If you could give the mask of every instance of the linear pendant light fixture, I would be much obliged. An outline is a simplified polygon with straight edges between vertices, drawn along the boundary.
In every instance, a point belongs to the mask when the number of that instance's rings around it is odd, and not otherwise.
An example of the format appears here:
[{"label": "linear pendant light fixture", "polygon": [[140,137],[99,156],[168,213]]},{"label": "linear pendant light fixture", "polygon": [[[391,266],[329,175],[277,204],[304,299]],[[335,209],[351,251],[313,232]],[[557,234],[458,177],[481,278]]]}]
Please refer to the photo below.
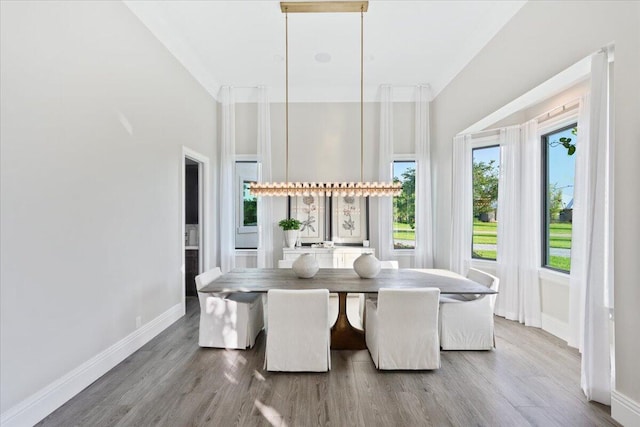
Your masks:
[{"label": "linear pendant light fixture", "polygon": [[[307,196],[311,195],[326,196],[398,196],[402,191],[402,186],[400,182],[395,183],[375,182],[364,182],[364,132],[363,93],[364,89],[363,78],[363,52],[364,34],[363,29],[364,13],[368,8],[368,1],[318,1],[316,2],[280,2],[281,10],[285,15],[285,51],[286,73],[285,108],[285,133],[286,149],[285,182],[261,183],[251,183],[249,187],[250,193],[255,196]],[[360,159],[360,182],[289,182],[289,87],[288,76],[289,72],[288,51],[288,13],[343,13],[346,12],[360,12],[361,16],[360,71]]]}]

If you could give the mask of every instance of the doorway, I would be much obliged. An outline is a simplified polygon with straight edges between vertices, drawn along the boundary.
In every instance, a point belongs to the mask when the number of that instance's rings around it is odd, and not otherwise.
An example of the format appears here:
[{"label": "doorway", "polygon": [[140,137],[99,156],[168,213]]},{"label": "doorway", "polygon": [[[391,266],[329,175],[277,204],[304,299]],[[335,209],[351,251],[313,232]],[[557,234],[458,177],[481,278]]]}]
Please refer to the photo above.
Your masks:
[{"label": "doorway", "polygon": [[201,272],[199,228],[200,226],[200,182],[199,184],[200,167],[199,163],[187,157],[184,161],[185,175],[184,179],[185,187],[185,204],[184,208],[185,212],[185,252],[184,256],[185,274],[185,296],[197,296],[197,291],[195,281],[195,277]]},{"label": "doorway", "polygon": [[208,243],[206,238],[208,231],[209,204],[206,195],[208,191],[209,161],[207,157],[183,147],[182,167],[183,171],[183,184],[182,195],[183,205],[182,226],[184,273],[184,296],[189,297],[197,297],[197,291],[195,277],[208,269]]}]

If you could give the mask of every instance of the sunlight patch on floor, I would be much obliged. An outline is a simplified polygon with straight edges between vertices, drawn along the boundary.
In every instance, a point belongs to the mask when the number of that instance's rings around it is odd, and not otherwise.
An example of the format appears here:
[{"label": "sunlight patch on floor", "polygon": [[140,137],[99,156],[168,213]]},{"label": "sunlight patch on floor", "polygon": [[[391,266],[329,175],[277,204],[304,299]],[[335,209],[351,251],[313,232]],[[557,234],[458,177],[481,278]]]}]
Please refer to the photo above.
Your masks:
[{"label": "sunlight patch on floor", "polygon": [[254,402],[254,406],[258,409],[268,422],[273,426],[287,427],[286,423],[284,422],[283,418],[274,408],[264,404],[256,399]]}]

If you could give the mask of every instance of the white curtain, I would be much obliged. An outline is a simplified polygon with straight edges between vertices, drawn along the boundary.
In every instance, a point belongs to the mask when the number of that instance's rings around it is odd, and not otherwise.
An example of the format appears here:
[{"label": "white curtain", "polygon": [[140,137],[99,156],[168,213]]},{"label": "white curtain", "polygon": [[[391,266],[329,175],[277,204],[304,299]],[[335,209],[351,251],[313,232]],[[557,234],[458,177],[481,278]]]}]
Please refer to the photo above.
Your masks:
[{"label": "white curtain", "polygon": [[235,200],[234,193],[235,147],[235,105],[233,89],[227,86],[220,88],[219,96],[222,106],[220,157],[220,195],[219,199],[220,215],[220,244],[221,270],[226,273],[235,267]]},{"label": "white curtain", "polygon": [[[270,107],[268,99],[268,92],[266,87],[260,86],[258,89],[258,103],[257,108],[258,112],[257,123],[257,149],[258,171],[258,181],[263,182],[272,182],[271,130],[270,125]],[[258,268],[272,268],[274,264],[273,245],[273,229],[274,225],[273,216],[273,197],[258,197],[258,241],[257,264]]]},{"label": "white curtain", "polygon": [[470,135],[457,135],[453,141],[452,170],[452,215],[450,262],[450,269],[465,276],[470,266],[472,243],[472,228],[473,220],[472,191],[472,162],[471,139]]},{"label": "white curtain", "polygon": [[415,108],[415,142],[416,164],[415,213],[415,268],[433,268],[433,229],[431,183],[430,152],[429,102],[430,96],[430,90],[428,86],[418,86],[416,91]]},{"label": "white curtain", "polygon": [[537,120],[532,120],[522,125],[521,130],[520,169],[520,224],[517,239],[522,243],[518,246],[520,251],[519,266],[519,296],[518,321],[528,326],[541,327],[541,312],[539,270],[541,263],[541,200],[538,196],[541,188],[541,142],[538,133]]},{"label": "white curtain", "polygon": [[608,133],[608,61],[606,52],[592,55],[590,91],[590,98],[585,98],[580,107],[576,148],[576,167],[573,212],[573,231],[571,276],[570,345],[577,345],[582,351],[581,385],[587,399],[610,405],[611,381],[610,336],[609,329],[609,310],[612,281],[613,256],[609,242],[612,236],[612,214],[609,196],[611,185],[609,176],[610,160]]},{"label": "white curtain", "polygon": [[[384,85],[380,87],[381,100],[380,121],[379,171],[379,181],[388,182],[392,180],[393,143],[393,116],[392,93],[392,87],[388,85]],[[391,259],[393,248],[392,234],[393,224],[393,206],[391,198],[384,197],[378,199],[378,251],[380,259],[385,260]]]},{"label": "white curtain", "polygon": [[[576,149],[576,162],[572,222],[572,238],[570,284],[569,330],[568,345],[577,348],[581,353],[583,348],[584,328],[585,284],[588,253],[587,233],[589,232],[587,225],[586,210],[588,203],[587,181],[588,177],[588,149]],[[588,133],[589,125],[590,95],[588,94],[580,98],[578,120],[578,131],[576,147],[586,147],[589,143]]]},{"label": "white curtain", "polygon": [[[519,256],[520,246],[527,240],[522,240],[520,234],[520,139],[520,125],[500,129],[500,157],[498,191],[497,220],[497,273],[500,280],[500,291],[497,297],[495,307],[495,313],[511,320],[520,320],[520,315]],[[536,197],[534,193],[529,197]]]}]

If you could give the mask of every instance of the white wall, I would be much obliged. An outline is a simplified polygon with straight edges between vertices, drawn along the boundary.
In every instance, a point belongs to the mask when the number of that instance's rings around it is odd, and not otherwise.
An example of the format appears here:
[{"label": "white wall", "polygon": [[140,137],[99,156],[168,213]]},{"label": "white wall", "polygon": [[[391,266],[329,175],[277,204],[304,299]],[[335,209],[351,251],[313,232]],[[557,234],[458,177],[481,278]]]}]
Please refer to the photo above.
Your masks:
[{"label": "white wall", "polygon": [[[289,103],[289,179],[293,181],[360,181],[360,103]],[[379,143],[379,103],[365,103],[364,118],[364,180],[378,181]],[[398,102],[394,104],[394,127],[395,153],[411,157],[415,151],[414,103]],[[256,117],[257,111],[255,103],[237,103],[236,108],[236,154],[243,156],[256,155]],[[273,181],[285,181],[285,107],[283,103],[273,103],[271,107]],[[377,243],[377,197],[370,200],[370,239],[374,247]],[[283,234],[279,227],[274,233],[274,262],[282,258]],[[274,198],[274,221],[287,217],[286,204],[283,198]],[[252,265],[251,255],[244,251],[236,257],[236,266]],[[413,252],[407,257],[398,257],[404,267],[413,266]]]},{"label": "white wall", "polygon": [[1,10],[1,286],[1,410],[2,414],[137,330],[136,317],[141,316],[142,327],[183,302],[181,172],[183,145],[209,157],[215,166],[215,103],[190,75],[121,2],[1,2]]},{"label": "white wall", "polygon": [[[631,1],[613,2],[585,1],[568,1],[546,2],[533,1],[527,3],[494,38],[436,98],[432,106],[432,144],[435,161],[433,170],[436,201],[436,262],[439,267],[449,266],[450,201],[451,181],[451,140],[457,133],[609,43],[615,42],[614,108],[615,114],[615,239],[615,300],[616,390],[636,402],[640,402],[640,372],[637,368],[637,356],[640,352],[640,342],[637,338],[640,322],[637,306],[640,299],[640,287],[636,285],[640,273],[640,265],[637,261],[640,226],[637,219],[640,215],[640,194],[635,185],[640,179],[640,170],[637,165],[640,158],[640,136],[637,120],[640,109],[640,86],[637,81],[640,74],[640,3]],[[570,28],[563,32],[558,29],[566,28],[568,18],[571,22]]]}]

